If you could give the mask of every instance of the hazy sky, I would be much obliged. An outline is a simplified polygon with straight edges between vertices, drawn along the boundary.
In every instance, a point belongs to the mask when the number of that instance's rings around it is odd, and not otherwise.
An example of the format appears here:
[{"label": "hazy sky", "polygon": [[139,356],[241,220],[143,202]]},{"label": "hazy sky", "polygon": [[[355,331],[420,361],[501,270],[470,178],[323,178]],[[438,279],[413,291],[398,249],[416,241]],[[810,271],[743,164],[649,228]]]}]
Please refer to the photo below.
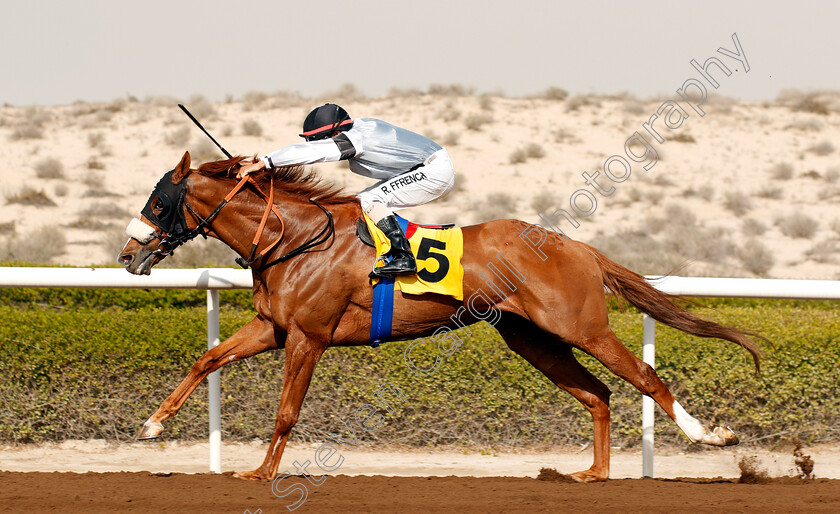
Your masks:
[{"label": "hazy sky", "polygon": [[672,95],[685,79],[698,75],[689,64],[691,58],[703,62],[721,47],[735,50],[730,35],[737,33],[751,68],[749,73],[737,73],[722,82],[718,94],[744,99],[770,99],[782,89],[840,89],[840,30],[840,2],[777,1],[607,2],[425,0],[408,2],[370,0],[334,1],[177,1],[73,1],[3,0],[0,30],[3,79],[0,88],[0,102],[14,105],[71,103],[76,100],[105,101],[130,94],[142,98],[156,94],[185,98],[198,93],[215,100],[253,90],[269,92],[284,90],[312,96],[351,82],[367,95],[383,95],[393,86],[425,89],[432,83],[457,83],[513,96],[540,92],[552,85],[576,94],[629,92],[643,97]]}]

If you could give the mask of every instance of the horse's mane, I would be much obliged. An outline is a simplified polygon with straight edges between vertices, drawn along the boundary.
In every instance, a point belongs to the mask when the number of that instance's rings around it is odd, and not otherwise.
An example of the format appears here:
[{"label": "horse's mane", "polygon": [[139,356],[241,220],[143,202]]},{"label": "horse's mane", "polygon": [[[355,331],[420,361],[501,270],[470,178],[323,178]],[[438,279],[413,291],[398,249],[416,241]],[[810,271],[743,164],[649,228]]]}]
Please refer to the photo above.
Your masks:
[{"label": "horse's mane", "polygon": [[[268,170],[252,173],[252,178],[257,181],[259,185],[267,187],[273,175],[274,181],[274,187],[281,190],[307,198],[315,199],[322,203],[329,204],[338,204],[358,201],[354,195],[346,193],[339,187],[325,182],[317,174],[301,165],[294,165],[290,166],[283,166]],[[204,176],[234,179],[242,161],[247,158],[243,156],[236,156],[229,159],[209,162],[200,165],[196,171]]]}]

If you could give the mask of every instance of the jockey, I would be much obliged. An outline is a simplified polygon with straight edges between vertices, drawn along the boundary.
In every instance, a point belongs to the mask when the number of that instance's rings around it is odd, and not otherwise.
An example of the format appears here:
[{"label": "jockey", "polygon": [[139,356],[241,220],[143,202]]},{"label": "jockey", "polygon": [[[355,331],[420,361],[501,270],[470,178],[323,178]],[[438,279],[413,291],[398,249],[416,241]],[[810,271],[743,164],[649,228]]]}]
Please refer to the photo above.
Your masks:
[{"label": "jockey", "polygon": [[448,192],[454,186],[454,169],[446,149],[426,137],[374,118],[360,118],[353,120],[343,108],[334,104],[326,104],[311,111],[304,121],[301,135],[307,142],[294,144],[276,151],[240,168],[239,177],[255,171],[289,165],[301,165],[333,161],[348,160],[351,172],[378,180],[376,184],[358,193],[362,208],[391,242],[391,250],[387,253],[393,258],[384,266],[375,269],[371,277],[389,277],[394,275],[416,273],[417,267],[408,242],[392,211],[421,205],[436,199]]}]

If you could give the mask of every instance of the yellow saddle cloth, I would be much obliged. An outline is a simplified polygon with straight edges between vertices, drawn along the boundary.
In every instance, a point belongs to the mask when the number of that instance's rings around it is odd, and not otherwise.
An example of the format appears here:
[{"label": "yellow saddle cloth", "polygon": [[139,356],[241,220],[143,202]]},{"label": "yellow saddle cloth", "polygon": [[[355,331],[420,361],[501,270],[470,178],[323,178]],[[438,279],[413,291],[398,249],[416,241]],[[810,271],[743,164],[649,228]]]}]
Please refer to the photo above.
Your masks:
[{"label": "yellow saddle cloth", "polygon": [[[404,221],[398,217],[417,261],[418,271],[416,275],[396,275],[395,280],[395,287],[407,294],[415,294],[436,293],[450,296],[463,301],[463,268],[461,262],[463,254],[463,231],[457,227],[441,229],[428,227]],[[364,219],[375,243],[377,256],[381,257],[390,250],[390,243],[388,239],[369,217],[363,212]],[[377,259],[376,267],[385,265],[382,259]]]}]

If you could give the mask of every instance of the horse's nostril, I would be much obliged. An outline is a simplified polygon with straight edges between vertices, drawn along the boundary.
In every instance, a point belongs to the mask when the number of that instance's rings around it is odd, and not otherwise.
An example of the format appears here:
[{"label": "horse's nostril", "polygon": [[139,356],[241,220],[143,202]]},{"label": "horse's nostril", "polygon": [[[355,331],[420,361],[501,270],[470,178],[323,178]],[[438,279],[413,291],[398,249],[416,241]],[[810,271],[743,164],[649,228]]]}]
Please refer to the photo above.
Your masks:
[{"label": "horse's nostril", "polygon": [[121,264],[125,266],[129,265],[133,260],[133,256],[130,254],[124,254],[120,256],[119,255],[118,262]]}]

